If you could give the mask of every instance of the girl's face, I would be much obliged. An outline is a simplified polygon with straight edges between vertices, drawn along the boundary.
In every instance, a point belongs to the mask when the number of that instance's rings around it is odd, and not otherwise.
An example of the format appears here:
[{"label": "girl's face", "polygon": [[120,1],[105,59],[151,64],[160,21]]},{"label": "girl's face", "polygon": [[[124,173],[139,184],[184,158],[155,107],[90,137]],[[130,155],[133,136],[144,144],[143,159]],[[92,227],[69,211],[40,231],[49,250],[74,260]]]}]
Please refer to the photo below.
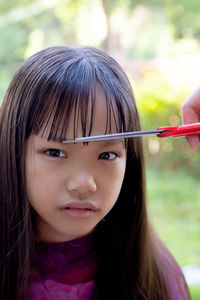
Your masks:
[{"label": "girl's face", "polygon": [[[96,226],[106,215],[112,208],[116,202],[120,191],[124,176],[126,161],[126,150],[123,140],[91,142],[85,147],[82,143],[72,144],[65,144],[54,141],[48,141],[45,136],[39,135],[32,135],[28,138],[26,152],[26,172],[27,188],[30,202],[36,213],[36,220],[37,236],[38,240],[48,242],[58,242],[71,240],[86,235],[94,230]],[[101,91],[97,91],[96,112],[91,135],[95,135],[104,134],[106,121],[106,106],[105,99]],[[70,120],[67,135],[67,139],[73,139],[73,120]],[[112,120],[112,132],[116,132],[114,120]],[[81,137],[82,131],[79,125],[78,132],[78,136]]]}]

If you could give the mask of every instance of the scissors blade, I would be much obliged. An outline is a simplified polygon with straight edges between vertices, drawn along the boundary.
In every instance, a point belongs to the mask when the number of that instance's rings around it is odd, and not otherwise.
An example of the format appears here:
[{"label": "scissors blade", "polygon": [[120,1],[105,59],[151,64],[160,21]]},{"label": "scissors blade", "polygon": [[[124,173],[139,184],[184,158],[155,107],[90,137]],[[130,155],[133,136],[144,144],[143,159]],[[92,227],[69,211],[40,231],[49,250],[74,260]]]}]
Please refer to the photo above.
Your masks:
[{"label": "scissors blade", "polygon": [[101,135],[84,137],[78,138],[73,139],[75,140],[66,140],[61,143],[73,143],[86,142],[97,141],[101,141],[117,139],[131,138],[135,137],[153,135],[157,135],[163,133],[164,130],[162,129],[158,130],[150,130],[140,131],[126,132],[110,134]]}]

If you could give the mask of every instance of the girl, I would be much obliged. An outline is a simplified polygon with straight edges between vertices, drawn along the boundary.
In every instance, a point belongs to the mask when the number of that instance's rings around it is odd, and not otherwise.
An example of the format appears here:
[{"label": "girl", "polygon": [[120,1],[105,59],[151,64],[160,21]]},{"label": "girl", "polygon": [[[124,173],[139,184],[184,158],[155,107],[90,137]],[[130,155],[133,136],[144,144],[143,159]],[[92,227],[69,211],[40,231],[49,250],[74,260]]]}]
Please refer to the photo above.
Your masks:
[{"label": "girl", "polygon": [[153,232],[149,223],[146,210],[144,164],[141,138],[110,141],[64,144],[63,140],[72,140],[77,137],[140,130],[139,118],[129,81],[118,63],[100,49],[84,48],[52,47],[37,53],[25,61],[16,73],[8,89],[0,111],[0,163],[1,167],[0,186],[1,214],[0,220],[1,236],[0,246],[1,268],[0,273],[1,279],[0,300],[62,300],[66,299],[81,300],[118,300],[176,300],[190,299],[182,273],[174,260]]}]

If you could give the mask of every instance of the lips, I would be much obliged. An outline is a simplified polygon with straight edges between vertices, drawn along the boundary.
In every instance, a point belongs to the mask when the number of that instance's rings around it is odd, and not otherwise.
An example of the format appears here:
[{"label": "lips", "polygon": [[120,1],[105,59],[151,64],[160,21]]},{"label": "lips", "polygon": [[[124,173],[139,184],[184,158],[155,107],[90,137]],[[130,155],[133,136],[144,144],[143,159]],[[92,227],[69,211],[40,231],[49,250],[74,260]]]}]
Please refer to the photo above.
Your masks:
[{"label": "lips", "polygon": [[98,210],[98,208],[92,203],[88,201],[80,200],[75,200],[77,201],[72,201],[67,203],[62,207],[60,209],[61,213],[66,217],[72,218],[77,220],[78,219],[87,219],[95,216]]},{"label": "lips", "polygon": [[97,207],[92,203],[88,201],[85,201],[81,200],[79,201],[72,201],[65,204],[61,209],[70,209],[68,210],[72,209],[93,211],[97,211]]}]

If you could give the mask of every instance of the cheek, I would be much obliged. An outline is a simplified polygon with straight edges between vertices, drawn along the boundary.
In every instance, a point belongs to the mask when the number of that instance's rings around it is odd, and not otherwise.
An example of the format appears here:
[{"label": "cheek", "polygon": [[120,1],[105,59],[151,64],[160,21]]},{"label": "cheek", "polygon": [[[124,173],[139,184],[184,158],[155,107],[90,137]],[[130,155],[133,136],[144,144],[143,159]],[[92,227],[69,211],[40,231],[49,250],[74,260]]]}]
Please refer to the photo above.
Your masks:
[{"label": "cheek", "polygon": [[103,177],[102,175],[101,184],[101,190],[103,190],[103,198],[108,200],[105,201],[109,206],[112,202],[113,204],[116,202],[120,192],[124,177],[125,171],[126,162],[124,161],[121,162],[118,166],[111,171],[113,172],[106,172]]},{"label": "cheek", "polygon": [[53,199],[56,198],[53,190],[51,185],[49,186],[45,180],[41,178],[41,180],[32,177],[27,183],[28,198],[31,205],[38,215],[45,215],[51,212],[54,202],[53,204]]},{"label": "cheek", "polygon": [[47,174],[39,168],[37,161],[38,160],[36,160],[29,162],[26,166],[26,175],[27,191],[29,199],[30,202],[33,207],[43,205],[46,201],[50,201],[51,199],[51,194],[53,197],[53,190],[55,185],[55,181],[49,173]]}]

